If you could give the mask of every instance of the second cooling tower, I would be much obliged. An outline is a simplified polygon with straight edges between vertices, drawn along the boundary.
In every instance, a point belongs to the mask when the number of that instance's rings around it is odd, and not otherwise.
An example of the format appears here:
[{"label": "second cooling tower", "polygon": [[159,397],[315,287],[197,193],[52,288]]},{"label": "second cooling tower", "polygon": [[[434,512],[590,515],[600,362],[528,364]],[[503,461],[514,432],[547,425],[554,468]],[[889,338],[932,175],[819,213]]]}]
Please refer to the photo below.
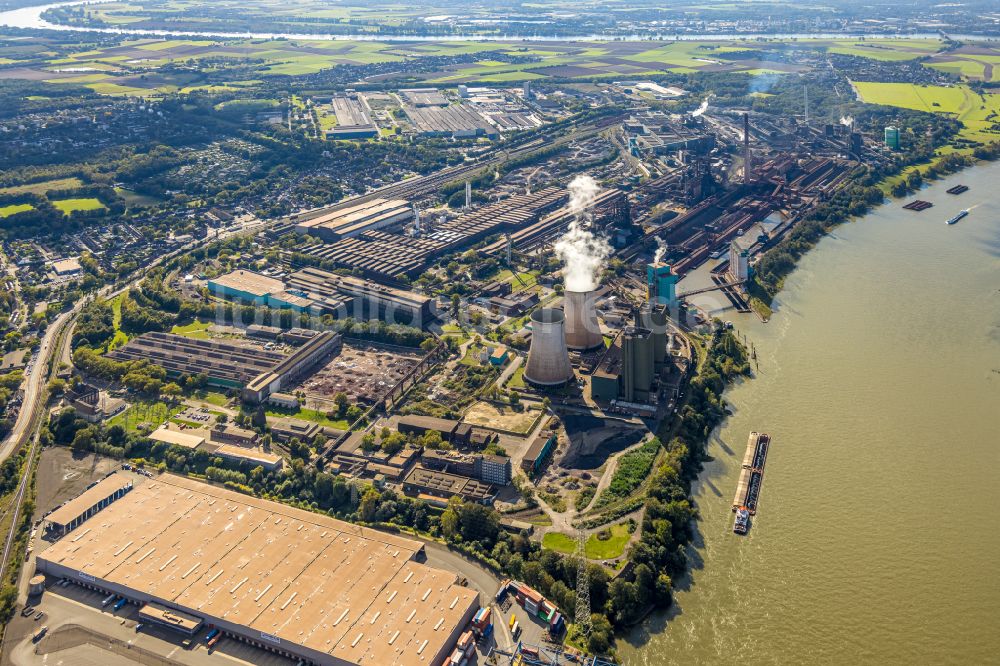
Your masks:
[{"label": "second cooling tower", "polygon": [[581,292],[567,290],[564,294],[564,309],[566,321],[566,343],[569,349],[584,351],[600,348],[605,344],[598,321],[595,303],[596,299],[596,292],[592,291]]},{"label": "second cooling tower", "polygon": [[534,311],[531,316],[532,336],[524,378],[532,384],[543,386],[553,386],[562,385],[573,379],[574,375],[566,346],[565,316],[562,310],[547,308],[542,308]]}]

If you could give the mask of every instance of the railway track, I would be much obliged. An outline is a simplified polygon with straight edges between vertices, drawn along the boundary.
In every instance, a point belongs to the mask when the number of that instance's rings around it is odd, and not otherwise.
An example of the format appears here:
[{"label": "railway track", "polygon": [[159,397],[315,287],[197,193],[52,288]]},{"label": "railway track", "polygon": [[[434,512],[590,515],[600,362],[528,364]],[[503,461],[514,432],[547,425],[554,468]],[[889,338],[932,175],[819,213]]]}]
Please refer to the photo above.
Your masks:
[{"label": "railway track", "polygon": [[403,199],[416,200],[434,193],[450,183],[472,177],[475,173],[488,169],[497,167],[506,162],[524,157],[540,150],[561,146],[576,140],[588,138],[607,130],[609,118],[603,118],[554,138],[546,133],[514,148],[502,149],[494,156],[468,164],[458,165],[430,174],[413,178],[384,186],[367,193],[341,201],[333,205],[289,216],[283,219],[288,222],[302,222],[343,208],[368,202],[376,198]]}]

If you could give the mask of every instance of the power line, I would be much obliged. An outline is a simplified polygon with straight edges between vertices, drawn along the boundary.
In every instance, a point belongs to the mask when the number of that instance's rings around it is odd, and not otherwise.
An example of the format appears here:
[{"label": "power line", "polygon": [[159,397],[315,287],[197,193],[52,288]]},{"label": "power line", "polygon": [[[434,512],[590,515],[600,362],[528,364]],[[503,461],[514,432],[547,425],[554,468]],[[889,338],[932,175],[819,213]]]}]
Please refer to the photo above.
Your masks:
[{"label": "power line", "polygon": [[580,634],[584,636],[589,636],[592,630],[592,622],[590,606],[590,595],[589,574],[587,566],[587,559],[585,553],[585,536],[583,530],[577,530],[577,545],[576,554],[579,559],[577,579],[575,622]]}]

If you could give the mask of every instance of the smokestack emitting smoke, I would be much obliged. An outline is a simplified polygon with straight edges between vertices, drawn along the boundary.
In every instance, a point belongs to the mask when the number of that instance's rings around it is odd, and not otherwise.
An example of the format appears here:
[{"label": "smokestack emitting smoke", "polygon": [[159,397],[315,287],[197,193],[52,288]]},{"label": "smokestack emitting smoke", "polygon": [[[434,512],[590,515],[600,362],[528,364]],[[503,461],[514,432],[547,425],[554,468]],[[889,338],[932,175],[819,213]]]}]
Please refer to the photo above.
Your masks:
[{"label": "smokestack emitting smoke", "polygon": [[587,292],[596,289],[599,271],[612,251],[605,239],[594,235],[587,227],[591,217],[590,209],[598,192],[598,185],[589,175],[579,175],[569,185],[570,198],[569,205],[573,218],[566,233],[555,243],[555,251],[564,263],[564,286],[567,291]]},{"label": "smokestack emitting smoke", "polygon": [[853,125],[854,121],[853,117],[849,116],[842,116],[840,119],[840,123],[846,127],[850,127]]},{"label": "smokestack emitting smoke", "polygon": [[702,115],[707,111],[709,104],[708,98],[705,98],[701,103],[699,107],[691,113],[691,117],[698,117]]}]

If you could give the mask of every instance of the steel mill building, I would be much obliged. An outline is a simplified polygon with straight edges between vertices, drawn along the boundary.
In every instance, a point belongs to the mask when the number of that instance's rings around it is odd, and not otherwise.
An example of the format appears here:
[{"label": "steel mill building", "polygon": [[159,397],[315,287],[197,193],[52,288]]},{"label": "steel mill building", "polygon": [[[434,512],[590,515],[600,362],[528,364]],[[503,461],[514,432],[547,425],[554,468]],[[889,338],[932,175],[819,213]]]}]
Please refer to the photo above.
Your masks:
[{"label": "steel mill building", "polygon": [[327,666],[400,664],[438,666],[450,655],[461,633],[480,606],[477,592],[457,584],[458,574],[423,565],[424,551],[421,543],[173,475],[164,475],[144,482],[79,525],[37,556],[38,571],[108,594],[117,594],[140,607],[143,621],[158,623],[190,635],[206,626],[217,628],[228,636],[309,664]]}]

